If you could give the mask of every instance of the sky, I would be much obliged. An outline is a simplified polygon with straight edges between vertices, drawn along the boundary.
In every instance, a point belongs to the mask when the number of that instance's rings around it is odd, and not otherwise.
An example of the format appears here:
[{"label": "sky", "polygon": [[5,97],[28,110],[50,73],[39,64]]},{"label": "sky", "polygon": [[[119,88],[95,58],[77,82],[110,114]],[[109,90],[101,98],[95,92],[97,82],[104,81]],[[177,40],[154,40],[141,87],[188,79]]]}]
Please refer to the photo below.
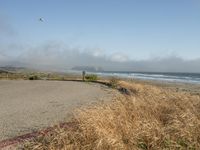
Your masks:
[{"label": "sky", "polygon": [[[92,65],[99,66],[107,70],[140,71],[160,71],[195,72],[200,72],[200,65],[198,65],[200,61],[200,0],[104,0],[42,0],[0,0],[0,65],[9,65],[13,64],[55,68],[69,68],[78,65]],[[39,17],[43,19],[43,22],[39,21]],[[187,65],[188,68],[182,67]]]}]

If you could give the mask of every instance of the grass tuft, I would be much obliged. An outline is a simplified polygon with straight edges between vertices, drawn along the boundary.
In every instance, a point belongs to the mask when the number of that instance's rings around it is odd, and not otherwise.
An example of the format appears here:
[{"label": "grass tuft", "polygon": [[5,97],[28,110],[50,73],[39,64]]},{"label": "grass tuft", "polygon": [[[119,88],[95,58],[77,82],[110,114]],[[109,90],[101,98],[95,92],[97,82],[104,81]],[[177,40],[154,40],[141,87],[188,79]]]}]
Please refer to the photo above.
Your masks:
[{"label": "grass tuft", "polygon": [[29,76],[29,80],[38,80],[40,78],[36,75],[31,75],[33,76]]},{"label": "grass tuft", "polygon": [[109,85],[113,88],[117,88],[118,84],[119,86],[119,82],[120,80],[116,77],[111,77],[109,81]]},{"label": "grass tuft", "polygon": [[98,78],[97,75],[93,74],[89,74],[91,75],[86,75],[85,77],[86,81],[97,81]]}]

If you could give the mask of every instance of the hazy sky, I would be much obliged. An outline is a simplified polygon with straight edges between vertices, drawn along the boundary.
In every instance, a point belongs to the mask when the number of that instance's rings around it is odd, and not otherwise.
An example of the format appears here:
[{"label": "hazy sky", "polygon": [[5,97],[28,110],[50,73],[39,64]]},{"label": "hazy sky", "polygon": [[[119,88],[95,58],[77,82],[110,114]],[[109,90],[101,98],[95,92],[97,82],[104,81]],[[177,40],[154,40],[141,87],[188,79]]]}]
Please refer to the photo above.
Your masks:
[{"label": "hazy sky", "polygon": [[[176,58],[185,62],[196,62],[200,57],[200,0],[0,0],[0,63],[7,62],[11,60],[25,62],[27,63],[30,58],[34,57],[34,61],[40,60],[44,63],[49,65],[58,63],[59,65],[66,63],[73,65],[74,61],[68,61],[69,57],[69,52],[78,59],[86,55],[85,60],[80,61],[80,64],[84,64],[88,65],[87,58],[93,56],[95,65],[97,58],[111,62],[116,62],[120,64],[137,62],[152,61],[155,59],[166,61],[167,59]],[[47,54],[51,59],[53,56],[53,60],[43,59]],[[45,22],[38,21],[41,16]],[[99,62],[99,66],[107,66]],[[170,71],[170,66],[169,68],[164,71]],[[200,67],[196,71],[200,72]],[[63,59],[60,63],[60,57]],[[193,64],[198,68],[197,64]],[[145,71],[145,68],[140,69]],[[51,52],[49,55],[49,48]]]}]

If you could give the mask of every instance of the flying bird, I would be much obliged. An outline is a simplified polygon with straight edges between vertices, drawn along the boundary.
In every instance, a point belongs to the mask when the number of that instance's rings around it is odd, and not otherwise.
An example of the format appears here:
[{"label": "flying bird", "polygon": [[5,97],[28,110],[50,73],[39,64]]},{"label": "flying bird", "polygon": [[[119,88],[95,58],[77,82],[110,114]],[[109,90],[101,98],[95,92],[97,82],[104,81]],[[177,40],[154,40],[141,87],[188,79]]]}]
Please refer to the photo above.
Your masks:
[{"label": "flying bird", "polygon": [[39,21],[44,22],[43,18],[39,18]]}]

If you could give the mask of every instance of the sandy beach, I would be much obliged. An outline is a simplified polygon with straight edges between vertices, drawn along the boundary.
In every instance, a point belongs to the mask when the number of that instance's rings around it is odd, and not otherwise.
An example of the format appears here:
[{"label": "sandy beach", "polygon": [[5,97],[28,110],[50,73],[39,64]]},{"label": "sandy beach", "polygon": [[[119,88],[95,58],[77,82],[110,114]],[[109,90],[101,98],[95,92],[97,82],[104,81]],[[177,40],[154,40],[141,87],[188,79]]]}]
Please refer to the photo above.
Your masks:
[{"label": "sandy beach", "polygon": [[111,100],[113,96],[114,92],[109,88],[99,84],[78,82],[64,81],[38,81],[16,80],[0,80],[0,140],[3,140],[31,132],[48,126],[54,125],[59,122],[65,121],[69,119],[71,115],[72,111],[80,106],[89,104],[103,100]]}]

